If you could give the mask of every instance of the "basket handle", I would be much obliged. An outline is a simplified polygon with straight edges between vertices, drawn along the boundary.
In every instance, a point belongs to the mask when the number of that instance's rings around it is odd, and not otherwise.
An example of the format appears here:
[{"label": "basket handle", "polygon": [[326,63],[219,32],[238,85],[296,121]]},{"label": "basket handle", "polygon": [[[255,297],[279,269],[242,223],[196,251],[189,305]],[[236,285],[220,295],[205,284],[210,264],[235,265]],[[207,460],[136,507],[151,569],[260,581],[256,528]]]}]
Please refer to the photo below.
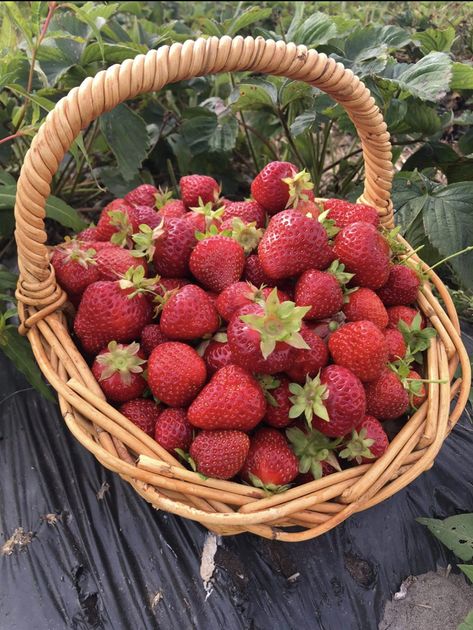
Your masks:
[{"label": "basket handle", "polygon": [[159,90],[170,83],[218,72],[248,71],[278,75],[306,82],[322,90],[343,106],[356,127],[361,142],[365,166],[364,192],[359,201],[375,206],[384,225],[392,225],[392,206],[390,195],[392,179],[391,146],[386,124],[368,89],[352,72],[324,54],[293,43],[238,36],[234,38],[223,36],[197,39],[162,47],[124,62],[85,80],[57,103],[35,137],[25,158],[18,182],[15,208],[16,230],[20,276],[17,296],[22,305],[33,306],[40,310],[31,322],[22,318],[27,327],[56,308],[65,298],[57,287],[53,269],[50,267],[44,225],[45,205],[50,192],[50,183],[62,160],[78,133],[100,115],[126,100],[143,93]]}]

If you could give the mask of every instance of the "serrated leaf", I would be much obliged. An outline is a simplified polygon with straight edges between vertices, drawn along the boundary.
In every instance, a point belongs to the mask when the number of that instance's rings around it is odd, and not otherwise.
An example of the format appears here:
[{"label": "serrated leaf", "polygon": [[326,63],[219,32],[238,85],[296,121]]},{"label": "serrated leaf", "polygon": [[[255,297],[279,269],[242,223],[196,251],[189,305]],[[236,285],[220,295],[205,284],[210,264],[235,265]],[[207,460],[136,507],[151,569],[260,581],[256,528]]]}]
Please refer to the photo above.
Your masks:
[{"label": "serrated leaf", "polygon": [[225,21],[224,26],[226,35],[233,36],[243,29],[256,22],[261,21],[270,16],[272,12],[272,8],[262,8],[254,6],[245,10],[235,18]]},{"label": "serrated leaf", "polygon": [[458,145],[462,153],[465,155],[473,154],[473,129],[469,129],[464,135],[462,135],[458,142]]},{"label": "serrated leaf", "polygon": [[422,32],[417,32],[413,37],[414,40],[420,43],[420,49],[424,55],[433,51],[444,52],[449,52],[455,39],[455,29],[453,26],[449,26],[445,29],[432,28]]},{"label": "serrated leaf", "polygon": [[17,275],[8,271],[4,270],[0,270],[0,291],[3,292],[10,289],[16,289],[18,277]]},{"label": "serrated leaf", "polygon": [[238,123],[234,116],[230,115],[219,117],[214,113],[204,108],[200,108],[191,112],[193,115],[185,120],[181,128],[182,136],[193,156],[208,152],[224,152],[232,150],[235,146],[238,133]]},{"label": "serrated leaf", "polygon": [[326,43],[335,36],[337,32],[337,28],[332,18],[326,14],[316,11],[304,20],[301,14],[297,24],[291,25],[287,37],[289,41],[293,41],[298,44],[303,44],[309,47],[316,47]]},{"label": "serrated leaf", "polygon": [[456,62],[452,64],[452,75],[450,83],[450,88],[453,90],[469,90],[473,89],[473,66],[468,65],[464,63]]},{"label": "serrated leaf", "polygon": [[116,44],[104,43],[102,49],[97,42],[91,42],[84,50],[80,61],[84,66],[102,59],[102,52],[105,60],[111,63],[120,63],[127,59],[136,57],[139,53],[145,53],[147,50],[146,46],[132,43],[122,43]]},{"label": "serrated leaf", "polygon": [[284,82],[279,92],[279,100],[281,107],[286,107],[290,103],[303,100],[311,96],[312,90],[311,86],[306,83],[299,81],[291,81],[293,80]]},{"label": "serrated leaf", "polygon": [[428,527],[432,534],[458,557],[462,560],[466,562],[473,559],[473,513],[468,513],[450,517],[443,520],[427,518],[419,518],[415,520],[420,523]]},{"label": "serrated leaf", "polygon": [[273,86],[261,82],[258,84],[240,84],[232,96],[232,108],[235,110],[249,110],[265,108],[273,109],[276,103],[276,100]]},{"label": "serrated leaf", "polygon": [[316,122],[317,115],[315,111],[305,111],[296,117],[290,127],[290,130],[293,136],[296,137],[300,135],[306,131],[313,129]]},{"label": "serrated leaf", "polygon": [[398,133],[406,133],[411,132],[420,133],[425,136],[431,136],[437,134],[441,128],[441,121],[437,111],[426,103],[417,101],[412,102],[408,101],[399,101],[405,103],[407,111],[403,124],[397,130]]},{"label": "serrated leaf", "polygon": [[388,65],[383,76],[388,81],[399,87],[404,91],[422,100],[433,101],[437,101],[444,97],[449,87],[452,71],[452,62],[450,58],[447,54],[440,52],[432,52],[427,55],[416,63],[412,64],[392,64]]},{"label": "serrated leaf", "polygon": [[198,21],[203,33],[208,35],[220,37],[224,35],[223,31],[220,25],[212,19],[205,17],[201,17]]},{"label": "serrated leaf", "polygon": [[0,169],[0,186],[14,186],[16,185],[16,181],[14,177],[8,172],[2,169],[1,171]]},{"label": "serrated leaf", "polygon": [[422,169],[432,166],[442,169],[442,166],[455,163],[461,158],[450,145],[445,143],[434,141],[436,142],[428,142],[423,145],[407,159],[403,166],[403,170],[412,171],[417,168]]}]

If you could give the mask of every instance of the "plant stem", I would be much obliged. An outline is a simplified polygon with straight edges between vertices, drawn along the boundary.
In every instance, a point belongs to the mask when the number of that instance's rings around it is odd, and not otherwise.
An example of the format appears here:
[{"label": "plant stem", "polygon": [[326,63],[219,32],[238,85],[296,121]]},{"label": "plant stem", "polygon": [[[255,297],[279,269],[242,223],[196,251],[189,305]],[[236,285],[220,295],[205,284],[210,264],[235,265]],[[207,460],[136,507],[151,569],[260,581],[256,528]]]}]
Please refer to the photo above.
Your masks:
[{"label": "plant stem", "polygon": [[331,129],[333,125],[333,121],[329,121],[326,125],[324,130],[323,137],[322,146],[320,150],[319,150],[317,166],[316,177],[314,182],[316,190],[318,189],[323,171],[322,169],[325,159],[328,141]]},{"label": "plant stem", "polygon": [[324,173],[339,165],[341,162],[362,152],[362,148],[355,150],[350,152],[334,162],[333,162],[327,166],[322,170],[322,173]]},{"label": "plant stem", "polygon": [[81,153],[81,157],[77,168],[76,173],[71,186],[71,190],[70,195],[73,195],[84,166],[86,161],[86,154],[87,156],[97,136],[99,128],[97,119],[92,126],[92,130],[90,134],[87,139],[87,143],[85,146],[85,155]]},{"label": "plant stem", "polygon": [[267,147],[275,161],[280,158],[279,157],[276,151],[268,139],[267,139],[256,129],[245,122],[244,124],[242,120],[242,124],[252,133]]},{"label": "plant stem", "polygon": [[7,142],[19,137],[23,136],[23,132],[21,131],[16,131],[15,133],[8,136],[0,140],[0,145]]},{"label": "plant stem", "polygon": [[458,256],[468,252],[473,251],[473,246],[469,246],[465,248],[448,256],[429,267],[429,270],[433,270],[433,269],[450,260]]},{"label": "plant stem", "polygon": [[[236,114],[237,119],[239,118],[240,122],[243,127],[249,151],[251,155],[257,174],[260,170],[254,147],[248,130],[246,121],[245,120],[244,115],[242,111],[241,111]],[[236,86],[234,78],[232,74],[230,74],[230,80],[233,90]]]},{"label": "plant stem", "polygon": [[279,107],[276,112],[281,123],[287,140],[292,151],[298,162],[299,167],[303,167],[308,168],[298,149],[293,139],[284,114]]}]

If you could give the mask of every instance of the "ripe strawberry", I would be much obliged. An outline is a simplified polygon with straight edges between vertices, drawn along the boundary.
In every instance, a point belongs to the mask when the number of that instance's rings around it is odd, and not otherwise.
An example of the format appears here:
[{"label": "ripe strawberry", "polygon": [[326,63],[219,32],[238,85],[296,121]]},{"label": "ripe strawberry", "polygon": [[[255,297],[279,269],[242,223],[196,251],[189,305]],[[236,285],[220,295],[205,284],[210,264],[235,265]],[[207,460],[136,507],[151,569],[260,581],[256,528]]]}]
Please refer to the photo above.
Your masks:
[{"label": "ripe strawberry", "polygon": [[132,267],[136,268],[140,266],[144,268],[146,274],[148,270],[147,264],[144,258],[134,257],[130,251],[116,246],[112,246],[99,251],[96,256],[97,266],[101,280],[108,280],[112,281],[125,274]]},{"label": "ripe strawberry", "polygon": [[317,203],[312,200],[308,199],[306,200],[299,200],[294,207],[294,209],[306,215],[310,213],[312,218],[316,219],[320,216],[321,212],[321,206]]},{"label": "ripe strawberry", "polygon": [[214,339],[209,343],[204,352],[203,358],[206,364],[208,374],[211,375],[221,368],[234,363],[231,351],[227,341],[218,341]]},{"label": "ripe strawberry", "polygon": [[250,440],[246,434],[240,431],[230,430],[218,430],[216,431],[203,431],[199,433],[192,443],[190,449],[190,455],[198,472],[206,476],[221,479],[230,479],[238,474],[246,459],[249,450]]},{"label": "ripe strawberry", "polygon": [[213,334],[219,327],[218,313],[212,301],[203,289],[195,285],[187,284],[176,292],[163,306],[160,323],[162,333],[170,339],[185,340],[190,340]]},{"label": "ripe strawberry", "polygon": [[372,322],[364,320],[345,324],[331,335],[328,343],[330,352],[335,363],[348,368],[363,381],[373,381],[379,377],[387,361],[387,347],[383,333]]},{"label": "ripe strawberry", "polygon": [[79,242],[75,241],[69,246],[56,248],[51,259],[51,263],[54,268],[57,280],[59,284],[69,295],[80,296],[89,285],[99,280],[100,274],[97,265],[95,248],[85,249]]},{"label": "ripe strawberry", "polygon": [[204,233],[208,231],[213,226],[220,228],[224,211],[224,207],[221,206],[214,210],[214,206],[212,202],[209,202],[205,204],[203,203],[189,209],[189,211],[182,217],[191,224],[194,230]]},{"label": "ripe strawberry", "polygon": [[131,400],[123,404],[119,408],[120,412],[147,434],[153,437],[156,423],[162,411],[162,407],[150,399],[136,398],[138,399]]},{"label": "ripe strawberry", "polygon": [[148,184],[143,184],[134,189],[125,195],[124,200],[131,206],[148,206],[152,208],[156,208],[156,195],[158,194],[158,190],[155,186]]},{"label": "ripe strawberry", "polygon": [[[406,306],[395,306],[387,308],[387,311],[389,320],[388,327],[391,328],[398,328],[399,322],[401,321],[405,322],[408,326],[412,326],[414,318],[419,315],[419,311],[417,309]],[[420,329],[424,329],[425,325],[424,321],[421,319],[420,325]]]},{"label": "ripe strawberry", "polygon": [[144,353],[147,357],[151,354],[152,350],[159,345],[169,340],[162,332],[159,324],[147,324],[143,329],[141,333],[141,338],[140,342],[141,348]]},{"label": "ripe strawberry", "polygon": [[264,416],[266,409],[266,401],[262,390],[257,380],[249,373],[237,365],[229,365],[216,372],[188,409],[189,422],[194,426],[205,430],[224,429],[235,429],[245,431],[249,431],[255,427]]},{"label": "ripe strawberry", "polygon": [[155,208],[148,206],[142,205],[138,205],[133,207],[129,212],[129,216],[132,216],[135,224],[139,226],[143,224],[153,229],[161,225],[162,220],[163,216],[158,213]]},{"label": "ripe strawberry", "polygon": [[[272,290],[272,287],[265,287],[258,289],[249,282],[237,282],[230,285],[223,290],[217,298],[216,305],[218,311],[220,315],[224,320],[229,321],[236,312],[240,310],[245,306],[256,303],[264,304],[265,299],[268,297]],[[283,292],[277,289],[277,293],[280,303],[290,298]]]},{"label": "ripe strawberry", "polygon": [[307,376],[314,377],[328,363],[329,353],[326,345],[320,337],[308,327],[304,325],[300,332],[303,339],[311,349],[295,349],[293,356],[293,364],[287,371],[289,378],[293,381],[300,383],[304,383]]},{"label": "ripe strawberry", "polygon": [[369,415],[365,415],[363,419],[353,431],[350,439],[345,445],[344,449],[340,453],[340,457],[349,461],[355,460],[357,464],[369,463],[382,456],[389,446],[388,437],[381,424],[377,419]]},{"label": "ripe strawberry", "polygon": [[265,418],[265,422],[269,425],[276,428],[283,428],[289,425],[292,421],[289,417],[289,411],[292,405],[290,398],[291,395],[289,389],[290,381],[283,376],[277,378],[267,377],[260,378],[260,382],[264,390],[268,404]]},{"label": "ripe strawberry", "polygon": [[[340,443],[340,439],[333,440],[319,431],[309,428],[306,424],[298,423],[303,426],[296,426],[292,427],[285,432],[291,444],[292,448],[299,461],[299,471],[301,474],[298,478],[298,483],[309,482],[341,469],[336,456],[333,451]],[[306,477],[301,479],[302,474]]]},{"label": "ripe strawberry", "polygon": [[243,279],[249,282],[258,287],[262,285],[262,284],[271,285],[273,281],[264,272],[261,265],[261,262],[257,254],[252,254],[247,257],[246,261],[243,275]]},{"label": "ripe strawberry", "polygon": [[273,289],[263,305],[255,304],[244,307],[232,317],[227,328],[228,340],[235,361],[248,370],[268,374],[272,374],[290,369],[292,362],[293,348],[301,348],[310,349],[299,332],[302,325],[302,319],[309,307],[296,307],[293,302],[279,302],[277,289]]},{"label": "ripe strawberry", "polygon": [[172,278],[177,278],[189,276],[189,262],[192,251],[196,241],[193,228],[184,218],[177,218],[175,219],[165,219],[165,232],[155,241],[155,249],[153,255],[153,261],[155,266],[156,272],[165,277]]},{"label": "ripe strawberry", "polygon": [[388,243],[372,224],[357,222],[344,227],[335,238],[334,253],[345,266],[347,270],[355,275],[353,280],[354,284],[375,290],[384,285],[388,278],[390,269],[389,262],[390,256]]},{"label": "ripe strawberry", "polygon": [[83,230],[76,235],[77,240],[84,241],[91,241],[98,240],[97,235],[97,227],[93,225],[92,225],[87,228]]},{"label": "ripe strawberry", "polygon": [[369,223],[377,227],[379,224],[379,218],[377,210],[371,206],[363,204],[353,203],[339,199],[328,199],[323,202],[323,206],[325,210],[329,210],[328,214],[328,218],[334,221],[337,227],[342,228],[356,222],[364,222]]},{"label": "ripe strawberry", "polygon": [[264,228],[266,224],[266,211],[255,201],[250,200],[246,201],[238,201],[225,204],[225,209],[221,219],[224,221],[234,218],[239,218],[246,224],[255,222],[257,228]]},{"label": "ripe strawberry", "polygon": [[407,377],[408,381],[408,388],[411,408],[418,409],[427,398],[427,391],[421,376],[414,370],[410,370]]},{"label": "ripe strawberry", "polygon": [[220,188],[217,182],[211,176],[197,175],[192,175],[181,177],[179,184],[183,203],[189,208],[198,206],[200,199],[205,204],[211,202],[213,203],[217,201],[220,193]]},{"label": "ripe strawberry", "polygon": [[243,247],[233,239],[225,236],[218,235],[199,241],[191,254],[189,267],[192,273],[206,288],[219,293],[229,285],[239,280],[243,272],[245,261],[245,257]]},{"label": "ripe strawberry", "polygon": [[[92,284],[86,289],[81,300],[74,323],[74,330],[84,349],[88,353],[96,353],[113,340],[120,342],[129,342],[139,337],[143,327],[151,321],[152,313],[152,307],[148,299],[143,293],[143,280],[129,274],[129,280],[124,279],[117,281],[99,281]],[[140,267],[133,272],[138,275]]]},{"label": "ripe strawberry", "polygon": [[322,269],[327,267],[334,258],[333,253],[329,245],[327,233],[321,224],[315,219],[306,216],[294,210],[286,210],[272,217],[258,248],[258,254],[264,273],[274,279],[287,278],[301,273],[308,269]]},{"label": "ripe strawberry", "polygon": [[154,434],[155,440],[168,451],[172,452],[176,449],[187,451],[191,445],[193,434],[191,425],[189,423],[185,409],[172,408],[168,408],[161,413],[156,423]]},{"label": "ripe strawberry", "polygon": [[365,287],[361,287],[349,293],[346,297],[346,302],[343,307],[343,313],[345,314],[347,321],[352,322],[364,320],[370,321],[375,324],[378,328],[384,331],[388,324],[388,314],[382,302],[374,291]]},{"label": "ripe strawberry", "polygon": [[125,402],[140,397],[146,388],[146,382],[143,376],[143,364],[146,363],[145,356],[138,343],[134,342],[128,345],[119,344],[115,341],[111,341],[96,357],[92,366],[92,371],[101,388],[108,399],[117,402]]},{"label": "ripe strawberry", "polygon": [[175,199],[177,200],[170,200],[158,209],[158,213],[160,216],[170,218],[177,218],[182,217],[187,213],[187,209],[182,200]]},{"label": "ripe strawberry", "polygon": [[189,404],[196,396],[206,381],[206,368],[203,360],[194,349],[186,344],[175,342],[165,342],[154,348],[148,360],[148,384],[154,396],[171,407],[183,407]]},{"label": "ripe strawberry", "polygon": [[257,228],[255,222],[249,223],[244,223],[239,217],[235,217],[226,220],[221,223],[219,227],[220,234],[229,236],[241,245],[246,255],[250,254],[257,249],[258,244],[262,237],[264,232],[263,228]]},{"label": "ripe strawberry", "polygon": [[[286,489],[287,484],[291,483],[296,477],[299,471],[299,464],[297,459],[284,437],[280,434],[273,430],[279,437],[268,436],[269,429],[263,429],[251,439],[249,452],[240,474],[242,478],[257,487],[263,488],[271,492],[279,492]],[[259,433],[264,430],[266,433],[263,439],[259,438]]]},{"label": "ripe strawberry", "polygon": [[316,477],[310,472],[302,474],[299,474],[295,481],[295,485],[302,485],[311,482],[320,478],[336,472],[341,470],[340,466],[334,454],[333,456],[337,463],[337,468],[333,467],[332,465],[325,461],[320,461],[321,471],[321,475]]},{"label": "ripe strawberry", "polygon": [[382,332],[384,332],[388,353],[388,361],[391,362],[395,361],[400,358],[404,358],[407,350],[403,335],[398,329],[388,328]]},{"label": "ripe strawberry", "polygon": [[420,285],[420,281],[416,272],[411,268],[404,265],[393,265],[390,270],[389,276],[386,282],[377,292],[383,303],[387,306],[409,305],[416,301]]},{"label": "ripe strawberry", "polygon": [[115,199],[106,206],[102,211],[97,224],[96,235],[97,240],[102,241],[111,241],[115,244],[120,245],[126,245],[130,239],[132,234],[138,230],[138,224],[133,214],[132,207],[127,204],[123,199]]},{"label": "ripe strawberry", "polygon": [[311,190],[313,186],[308,175],[305,171],[298,172],[297,167],[288,162],[281,162],[275,161],[267,164],[260,172],[253,181],[251,185],[251,193],[253,198],[270,214],[275,214],[290,206],[296,205],[299,199],[304,199],[308,198],[307,192]]},{"label": "ripe strawberry", "polygon": [[304,272],[299,278],[296,285],[295,294],[295,301],[298,306],[312,306],[304,318],[307,320],[327,318],[340,311],[343,305],[343,297],[342,286],[348,282],[353,276],[344,272],[344,266],[340,264],[335,260],[326,272],[310,269]]},{"label": "ripe strawberry", "polygon": [[377,380],[365,384],[367,407],[367,413],[383,420],[395,419],[407,412],[409,405],[409,396],[401,381],[400,377],[394,372],[388,368],[385,368]]},{"label": "ripe strawberry", "polygon": [[359,423],[366,411],[366,400],[365,393],[362,383],[352,371],[342,366],[336,365],[330,365],[322,369],[321,374],[312,379],[308,376],[304,386],[291,382],[290,390],[293,395],[290,399],[293,403],[290,413],[290,418],[296,418],[304,414],[309,425],[326,435],[333,437],[340,437],[345,435]]}]

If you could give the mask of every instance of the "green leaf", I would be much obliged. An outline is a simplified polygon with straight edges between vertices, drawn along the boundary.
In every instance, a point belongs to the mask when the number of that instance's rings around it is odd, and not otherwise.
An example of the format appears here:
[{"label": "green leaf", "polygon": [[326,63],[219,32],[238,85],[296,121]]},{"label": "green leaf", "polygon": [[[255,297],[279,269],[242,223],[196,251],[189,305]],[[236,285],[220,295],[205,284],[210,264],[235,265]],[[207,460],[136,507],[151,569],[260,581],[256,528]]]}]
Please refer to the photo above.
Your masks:
[{"label": "green leaf", "polygon": [[198,21],[203,33],[212,36],[222,37],[224,34],[222,29],[218,23],[214,20],[206,17],[201,17]]},{"label": "green leaf", "polygon": [[390,82],[397,86],[402,90],[422,100],[433,101],[437,101],[444,97],[448,90],[452,73],[452,62],[450,58],[447,54],[440,52],[431,52],[415,64],[392,64],[388,65],[384,74],[385,79],[381,80],[381,86],[384,81]]},{"label": "green leaf", "polygon": [[147,50],[146,46],[132,43],[125,43],[116,44],[104,43],[101,48],[97,42],[91,42],[84,50],[81,58],[81,62],[84,66],[102,60],[102,53],[105,60],[110,63],[120,63],[127,59],[136,57],[139,53],[145,53]]},{"label": "green leaf", "polygon": [[138,172],[147,154],[149,139],[145,121],[136,113],[124,104],[120,104],[111,111],[100,116],[100,128],[117,160],[119,170],[125,180],[131,180]]},{"label": "green leaf", "polygon": [[0,291],[5,292],[6,290],[15,289],[17,284],[18,276],[15,274],[5,270],[0,270]]},{"label": "green leaf", "polygon": [[16,186],[16,181],[14,177],[8,172],[2,169],[1,171],[0,169],[0,186]]},{"label": "green leaf", "polygon": [[262,81],[257,84],[242,84],[238,86],[236,92],[232,94],[232,108],[235,110],[249,110],[265,108],[273,109],[276,103],[274,87],[267,83]]},{"label": "green leaf", "polygon": [[458,142],[458,145],[462,153],[465,155],[473,154],[473,128],[467,131],[464,135],[462,135]]},{"label": "green leaf", "polygon": [[473,89],[473,66],[468,65],[464,63],[454,62],[452,68],[452,76],[450,84],[450,88],[453,90],[469,90]]},{"label": "green leaf", "polygon": [[43,379],[32,352],[31,347],[27,339],[19,334],[15,327],[5,327],[0,334],[0,348],[16,367],[27,379],[29,383],[49,401],[56,402],[55,397],[45,383]]},{"label": "green leaf", "polygon": [[439,116],[435,109],[426,103],[418,101],[409,102],[412,100],[410,98],[409,101],[399,101],[406,104],[407,114],[404,120],[404,128],[398,129],[398,133],[414,132],[419,133],[425,136],[432,136],[439,132],[441,128],[441,121]]},{"label": "green leaf", "polygon": [[5,185],[0,187],[0,210],[10,210],[14,208],[16,195],[16,183],[14,184]]},{"label": "green leaf", "polygon": [[460,564],[456,565],[459,567],[468,578],[472,583],[473,581],[473,565]]},{"label": "green leaf", "polygon": [[415,520],[420,523],[427,526],[433,535],[457,556],[462,560],[466,562],[473,559],[473,513],[468,513],[447,518],[443,520],[427,518],[419,518]]},{"label": "green leaf", "polygon": [[224,21],[225,35],[234,36],[241,30],[256,22],[261,21],[269,17],[272,12],[272,8],[262,8],[254,6],[248,8],[235,18]]},{"label": "green leaf", "polygon": [[196,108],[186,113],[193,116],[186,119],[181,127],[182,135],[189,149],[193,155],[199,155],[206,152],[226,152],[232,150],[235,146],[238,133],[238,123],[236,119],[233,115],[218,116],[214,113],[204,108]]},{"label": "green leaf", "polygon": [[442,169],[443,166],[457,162],[461,157],[456,153],[452,147],[445,143],[439,142],[428,142],[423,145],[407,159],[403,166],[403,170],[412,171],[417,168],[422,169],[433,166]]},{"label": "green leaf", "polygon": [[301,16],[297,24],[291,25],[287,35],[288,41],[293,41],[297,44],[303,44],[309,47],[316,47],[326,43],[335,36],[337,32],[337,28],[332,18],[324,13],[315,11],[309,17],[305,19]]},{"label": "green leaf", "polygon": [[467,616],[463,623],[462,623],[458,626],[457,630],[473,630],[473,609]]},{"label": "green leaf", "polygon": [[88,224],[80,216],[75,210],[61,199],[51,195],[46,202],[46,216],[58,222],[65,227],[70,228],[77,232],[78,232],[86,228]]},{"label": "green leaf", "polygon": [[306,83],[299,81],[286,81],[281,88],[279,94],[279,102],[282,107],[286,107],[290,103],[296,101],[305,99],[311,96],[312,90],[311,86]]},{"label": "green leaf", "polygon": [[296,117],[290,127],[291,134],[295,137],[299,136],[306,131],[313,129],[315,124],[317,115],[315,111],[305,111]]},{"label": "green leaf", "polygon": [[420,49],[424,55],[434,51],[443,52],[449,52],[455,39],[455,29],[453,26],[449,26],[445,29],[430,28],[425,31],[416,33],[413,37],[414,40],[420,43]]}]

